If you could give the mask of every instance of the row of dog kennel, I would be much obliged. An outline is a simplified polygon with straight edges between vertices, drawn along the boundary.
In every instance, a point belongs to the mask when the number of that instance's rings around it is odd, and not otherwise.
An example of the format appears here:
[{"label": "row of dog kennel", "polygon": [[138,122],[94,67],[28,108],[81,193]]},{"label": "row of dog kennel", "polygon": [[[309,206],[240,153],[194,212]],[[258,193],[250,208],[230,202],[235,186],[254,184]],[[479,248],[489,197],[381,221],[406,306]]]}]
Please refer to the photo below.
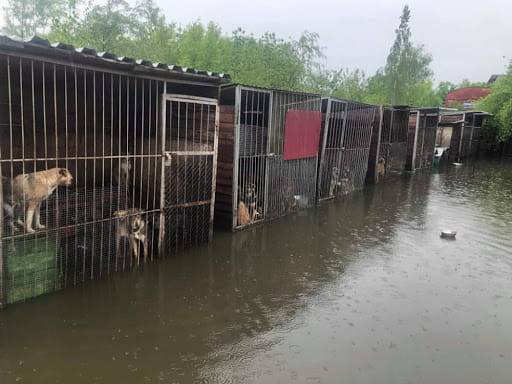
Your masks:
[{"label": "row of dog kennel", "polygon": [[481,137],[481,130],[486,118],[489,114],[485,112],[475,111],[454,111],[441,114],[436,140],[436,148],[437,156],[441,162],[460,162],[469,157],[474,157],[477,153],[480,145]]},{"label": "row of dog kennel", "polygon": [[221,97],[216,198],[216,220],[221,226],[234,230],[277,218],[300,209],[310,207],[317,202],[345,195],[364,186],[367,170],[373,126],[380,107],[351,101],[322,97],[318,95],[237,85],[230,85],[222,88]]},{"label": "row of dog kennel", "polygon": [[407,140],[410,115],[409,107],[405,106],[381,106],[378,113],[375,117],[371,141],[371,146],[368,160],[367,179],[367,183],[377,183],[401,174],[406,168],[408,144]]},{"label": "row of dog kennel", "polygon": [[412,171],[432,168],[435,151],[435,145],[439,121],[443,109],[436,107],[434,108],[425,108],[411,109],[407,139],[407,151],[406,170]]},{"label": "row of dog kennel", "polygon": [[0,36],[0,170],[2,179],[0,241],[0,306],[126,269],[140,261],[169,254],[192,245],[206,242],[212,237],[215,188],[219,110],[218,106],[219,86],[229,80],[225,75],[116,56],[87,48],[77,49],[67,44],[52,44],[40,38],[22,42]]},{"label": "row of dog kennel", "polygon": [[379,182],[403,173],[432,167],[441,108],[410,108],[406,106],[378,106],[302,93],[268,89],[239,85],[228,85],[221,88],[219,144],[215,218],[217,223],[232,230],[236,230],[279,217],[322,201],[342,196],[363,188],[365,184]]},{"label": "row of dog kennel", "polygon": [[402,172],[432,166],[440,108],[410,110],[404,106],[377,106],[305,93],[230,84],[226,75],[100,53],[88,48],[77,49],[67,44],[51,44],[37,37],[24,43],[0,36],[0,170],[2,178],[0,242],[0,306],[126,269],[139,261],[175,253],[184,248],[209,241],[213,234],[213,220],[233,231],[271,220],[363,188],[366,182],[382,181]]}]

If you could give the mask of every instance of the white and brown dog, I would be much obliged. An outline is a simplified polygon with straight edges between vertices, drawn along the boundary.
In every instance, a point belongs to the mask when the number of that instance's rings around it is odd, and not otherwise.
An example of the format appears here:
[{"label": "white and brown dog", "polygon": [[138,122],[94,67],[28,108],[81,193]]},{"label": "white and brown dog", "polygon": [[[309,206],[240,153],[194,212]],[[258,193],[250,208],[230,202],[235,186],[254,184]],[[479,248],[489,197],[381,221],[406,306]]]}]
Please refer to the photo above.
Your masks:
[{"label": "white and brown dog", "polygon": [[139,262],[139,241],[143,246],[143,257],[145,262],[148,255],[148,239],[146,231],[146,223],[142,216],[142,211],[136,207],[131,209],[114,211],[114,217],[118,218],[116,225],[116,252],[119,256],[122,237],[123,238],[127,238],[129,246],[130,266],[132,262],[132,253],[135,258],[138,266]]},{"label": "white and brown dog", "polygon": [[42,202],[48,198],[59,186],[70,186],[73,181],[73,177],[67,169],[63,168],[53,168],[47,170],[31,173],[18,175],[14,179],[10,180],[6,178],[2,180],[4,195],[4,210],[6,214],[12,221],[11,225],[14,227],[14,222],[17,208],[23,207],[25,215],[25,222],[18,217],[17,223],[25,228],[27,232],[31,233],[35,232],[32,226],[35,217],[35,229],[43,229],[46,227],[40,223],[40,211]]}]

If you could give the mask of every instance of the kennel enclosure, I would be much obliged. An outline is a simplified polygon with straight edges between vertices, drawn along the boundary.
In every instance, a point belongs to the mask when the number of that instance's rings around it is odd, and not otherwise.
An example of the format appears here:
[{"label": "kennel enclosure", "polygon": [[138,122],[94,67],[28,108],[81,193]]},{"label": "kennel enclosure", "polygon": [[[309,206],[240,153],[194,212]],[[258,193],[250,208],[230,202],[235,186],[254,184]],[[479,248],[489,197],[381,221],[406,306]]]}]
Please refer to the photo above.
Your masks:
[{"label": "kennel enclosure", "polygon": [[219,225],[235,230],[283,216],[291,212],[314,205],[316,194],[316,178],[320,131],[321,127],[321,96],[304,93],[260,88],[235,84],[222,87],[221,92],[219,147],[216,200],[216,220]]},{"label": "kennel enclosure", "polygon": [[481,128],[488,114],[484,112],[476,111],[458,111],[456,112],[445,112],[441,114],[436,140],[436,146],[447,150],[446,159],[451,162],[459,162],[466,158],[473,157],[477,155],[481,137]]},{"label": "kennel enclosure", "polygon": [[[125,57],[60,43],[52,44],[38,37],[22,42],[3,36],[0,40],[0,171],[2,177],[0,243],[0,306],[126,269],[136,264],[127,242],[140,237],[137,247],[142,262],[143,250],[141,233],[146,235],[150,258],[174,253],[186,247],[211,239],[215,190],[219,86],[228,80],[226,75]],[[31,194],[41,182],[50,187],[49,196],[40,202],[40,221],[46,228],[33,226],[35,233],[28,232],[26,216]],[[73,176],[70,185],[61,185],[43,177],[43,173],[57,175],[64,168]],[[142,225],[126,229],[132,237],[123,236],[119,229],[130,218],[142,219]],[[19,192],[19,180],[28,180]],[[12,204],[17,198],[22,204]]]},{"label": "kennel enclosure", "polygon": [[405,170],[407,155],[407,140],[409,119],[410,111],[408,106],[381,106],[377,115],[374,121],[374,128],[372,134],[366,181],[370,183],[375,183],[400,174]]},{"label": "kennel enclosure", "polygon": [[441,108],[435,107],[430,108],[415,108],[411,110],[409,120],[407,142],[407,152],[406,169],[412,171],[422,169],[427,169],[432,167],[435,148],[435,144]]},{"label": "kennel enclosure", "polygon": [[378,115],[379,107],[352,101],[329,98],[323,98],[322,103],[322,130],[320,142],[320,152],[317,185],[317,199],[321,201],[345,195],[363,188],[366,177],[374,119]]}]

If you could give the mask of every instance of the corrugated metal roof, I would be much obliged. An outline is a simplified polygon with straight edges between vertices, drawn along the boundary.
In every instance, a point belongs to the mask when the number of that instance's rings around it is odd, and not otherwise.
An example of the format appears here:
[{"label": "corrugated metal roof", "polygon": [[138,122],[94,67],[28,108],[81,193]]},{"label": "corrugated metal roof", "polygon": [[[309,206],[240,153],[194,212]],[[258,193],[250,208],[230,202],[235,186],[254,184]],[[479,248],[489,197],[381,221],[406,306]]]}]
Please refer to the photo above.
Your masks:
[{"label": "corrugated metal roof", "polygon": [[446,95],[445,100],[445,106],[452,102],[459,102],[472,101],[480,99],[488,95],[491,91],[491,89],[484,87],[467,87],[463,88],[460,88],[451,92]]},{"label": "corrugated metal roof", "polygon": [[124,71],[132,71],[150,72],[153,76],[166,77],[170,76],[199,80],[211,82],[226,82],[230,80],[230,76],[226,74],[169,64],[153,62],[148,60],[125,57],[119,57],[112,53],[108,52],[98,52],[94,48],[85,47],[77,48],[70,44],[63,43],[59,42],[51,43],[46,39],[36,36],[26,40],[17,40],[4,35],[0,35],[0,49],[4,49],[18,51],[27,51],[35,55],[52,57],[57,56],[65,56],[66,59],[76,62],[86,61],[91,64],[110,66],[115,66]]}]

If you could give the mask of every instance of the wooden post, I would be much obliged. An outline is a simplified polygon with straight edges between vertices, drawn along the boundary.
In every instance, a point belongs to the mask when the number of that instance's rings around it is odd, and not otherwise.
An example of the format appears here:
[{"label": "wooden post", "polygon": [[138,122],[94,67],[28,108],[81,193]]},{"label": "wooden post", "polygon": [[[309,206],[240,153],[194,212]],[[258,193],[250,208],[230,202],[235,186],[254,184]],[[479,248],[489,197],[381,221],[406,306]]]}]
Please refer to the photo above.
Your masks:
[{"label": "wooden post", "polygon": [[[4,217],[3,212],[4,214],[3,207],[3,184],[1,189],[0,187],[0,309],[4,308],[6,304],[5,278],[6,277],[4,256],[3,249],[3,237]],[[2,176],[2,168],[0,165],[0,179]],[[1,152],[0,157],[1,159]]]}]

